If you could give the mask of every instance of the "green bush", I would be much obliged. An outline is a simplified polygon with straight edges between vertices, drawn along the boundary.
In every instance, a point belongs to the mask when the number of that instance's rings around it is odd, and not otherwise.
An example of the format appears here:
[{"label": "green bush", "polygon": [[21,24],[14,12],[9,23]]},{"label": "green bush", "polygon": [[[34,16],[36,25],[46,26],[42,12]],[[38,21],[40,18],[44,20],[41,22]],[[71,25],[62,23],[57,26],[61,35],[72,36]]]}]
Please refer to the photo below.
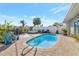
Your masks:
[{"label": "green bush", "polygon": [[79,35],[73,35],[73,39],[74,37],[78,42],[79,40]]},{"label": "green bush", "polygon": [[0,39],[0,43],[4,42],[4,40]]},{"label": "green bush", "polygon": [[3,37],[4,39],[3,33],[4,35],[4,31],[0,31],[0,43],[4,42]]},{"label": "green bush", "polygon": [[4,37],[0,35],[0,43],[4,42],[3,38]]},{"label": "green bush", "polygon": [[64,33],[64,35],[67,35],[67,29],[62,29],[62,30]]}]

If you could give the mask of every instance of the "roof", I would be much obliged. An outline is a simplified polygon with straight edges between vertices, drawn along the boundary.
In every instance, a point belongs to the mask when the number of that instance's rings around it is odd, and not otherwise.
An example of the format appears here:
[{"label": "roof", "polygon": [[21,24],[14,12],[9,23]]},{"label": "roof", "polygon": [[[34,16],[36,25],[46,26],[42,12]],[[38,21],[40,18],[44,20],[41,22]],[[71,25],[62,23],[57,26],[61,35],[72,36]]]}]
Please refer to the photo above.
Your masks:
[{"label": "roof", "polygon": [[66,22],[70,20],[76,16],[78,13],[79,15],[79,3],[73,3],[70,8],[64,20],[64,22]]}]

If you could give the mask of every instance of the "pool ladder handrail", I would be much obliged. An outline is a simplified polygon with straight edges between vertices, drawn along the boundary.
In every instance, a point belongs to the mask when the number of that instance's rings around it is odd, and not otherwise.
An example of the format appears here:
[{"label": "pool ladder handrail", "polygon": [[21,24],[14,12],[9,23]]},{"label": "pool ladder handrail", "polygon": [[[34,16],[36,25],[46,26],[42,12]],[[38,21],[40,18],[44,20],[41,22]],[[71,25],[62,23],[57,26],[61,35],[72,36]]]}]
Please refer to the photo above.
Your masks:
[{"label": "pool ladder handrail", "polygon": [[[30,48],[26,53],[23,53],[25,49],[26,49],[30,46],[25,47],[22,51],[21,56],[25,56],[27,54],[32,50],[33,50],[34,47]],[[37,49],[36,47],[35,51],[34,56],[36,55]]]}]

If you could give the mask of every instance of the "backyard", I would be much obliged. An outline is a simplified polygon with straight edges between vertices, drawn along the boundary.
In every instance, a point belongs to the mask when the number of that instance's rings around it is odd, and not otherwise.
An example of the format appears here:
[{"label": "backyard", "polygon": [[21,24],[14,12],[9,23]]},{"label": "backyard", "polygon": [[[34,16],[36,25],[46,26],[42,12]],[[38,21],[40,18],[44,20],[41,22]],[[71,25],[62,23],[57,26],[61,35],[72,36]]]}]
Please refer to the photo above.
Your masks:
[{"label": "backyard", "polygon": [[[71,6],[71,4],[38,4],[39,5],[35,4],[0,4],[1,11],[5,14],[8,14],[6,15],[1,15],[0,13],[0,56],[79,56],[79,21],[78,17],[79,19],[79,14],[78,14],[74,17],[68,17],[71,16],[69,15],[74,16],[74,13],[73,14],[69,13],[70,14],[66,15],[67,11],[70,9],[72,13],[74,10],[74,12],[79,13],[79,11],[76,9],[79,9],[79,4],[72,4],[73,5]],[[9,10],[10,11],[10,15],[3,11],[3,10],[7,10],[9,14]],[[75,5],[75,8],[70,8],[71,7],[74,7]],[[57,7],[55,10],[56,5]],[[31,8],[34,7],[35,9]],[[13,11],[16,10],[17,12]],[[8,8],[8,9],[6,8],[7,6]],[[13,8],[10,7],[12,6]],[[25,7],[26,5],[26,9]],[[2,23],[1,21],[2,19]],[[66,8],[63,8],[64,7]],[[54,9],[51,9],[52,8]],[[13,15],[15,16],[12,16]]]},{"label": "backyard", "polygon": [[[2,35],[1,33],[2,38],[0,40],[1,40],[0,43],[0,56],[58,56],[56,55],[60,56],[64,55],[63,56],[67,55],[65,56],[69,55],[67,56],[74,55],[79,55],[78,51],[79,47],[79,45],[78,41],[75,40],[77,39],[70,37],[67,36],[67,32],[66,29],[62,29],[63,33],[59,33],[59,31],[55,32],[57,33],[53,33],[49,31],[48,32],[48,28],[47,31],[42,30],[42,32],[38,30],[38,32],[34,31],[31,29],[32,30],[32,34],[31,31],[29,34],[29,29],[27,33],[27,31],[23,31],[23,32],[18,29],[14,30],[12,29],[11,31],[11,25],[9,24],[10,25],[6,25],[2,28],[6,28],[3,30],[1,27],[2,31],[1,29]],[[50,48],[44,48],[45,45],[47,45],[47,46],[51,44],[45,43],[43,44],[43,48],[35,48],[30,45],[29,46],[26,42],[30,40],[35,37],[37,37],[41,35],[44,35],[47,34],[55,35],[57,39],[56,44]],[[56,23],[53,25],[57,27],[60,25]],[[40,42],[39,41],[40,40],[43,38],[40,39],[36,42]],[[22,25],[23,27],[22,28],[26,25]],[[50,39],[50,38],[51,37],[47,38]],[[39,43],[39,45],[40,44],[42,43]],[[26,27],[25,29],[27,29]],[[6,37],[5,35],[6,33]],[[42,39],[44,40],[44,38]],[[34,43],[36,43],[35,41]],[[10,28],[7,28],[8,27]]]}]

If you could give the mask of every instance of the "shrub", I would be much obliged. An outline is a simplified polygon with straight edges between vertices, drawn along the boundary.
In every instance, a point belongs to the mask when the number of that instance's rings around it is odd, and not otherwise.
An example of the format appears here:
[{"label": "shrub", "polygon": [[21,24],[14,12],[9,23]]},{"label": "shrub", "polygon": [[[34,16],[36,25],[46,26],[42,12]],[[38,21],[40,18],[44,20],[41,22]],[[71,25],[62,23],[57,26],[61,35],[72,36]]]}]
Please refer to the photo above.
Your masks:
[{"label": "shrub", "polygon": [[4,37],[0,35],[0,43],[4,42],[3,38]]},{"label": "shrub", "polygon": [[41,30],[38,30],[38,33],[41,33]]},{"label": "shrub", "polygon": [[64,33],[64,35],[67,35],[67,29],[62,29],[62,30]]},{"label": "shrub", "polygon": [[57,29],[56,34],[59,34],[59,31]]},{"label": "shrub", "polygon": [[74,37],[78,42],[79,40],[79,35],[73,35],[73,39]]}]

